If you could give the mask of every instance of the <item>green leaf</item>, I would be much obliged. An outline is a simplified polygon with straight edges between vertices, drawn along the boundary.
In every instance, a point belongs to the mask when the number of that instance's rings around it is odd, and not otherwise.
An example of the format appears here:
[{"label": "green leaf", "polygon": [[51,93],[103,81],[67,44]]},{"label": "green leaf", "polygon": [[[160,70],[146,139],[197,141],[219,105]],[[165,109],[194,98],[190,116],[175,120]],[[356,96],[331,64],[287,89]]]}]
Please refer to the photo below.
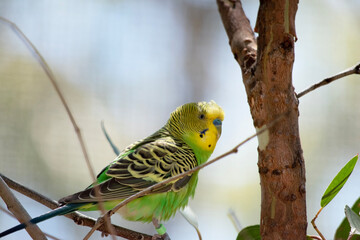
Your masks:
[{"label": "green leaf", "polygon": [[348,179],[352,172],[358,159],[358,155],[357,155],[351,159],[340,171],[335,177],[330,184],[323,195],[321,201],[321,205],[322,209],[324,207],[334,198],[344,185]]},{"label": "green leaf", "polygon": [[351,227],[351,232],[353,232],[359,234],[360,232],[360,218],[358,214],[356,213],[346,205],[345,208],[345,214],[348,220]]},{"label": "green leaf", "polygon": [[254,226],[249,226],[245,228],[242,229],[239,233],[236,240],[261,240],[260,229],[260,225],[252,225]]},{"label": "green leaf", "polygon": [[[338,228],[337,229],[334,238],[336,240],[347,240],[351,229],[349,222],[346,217],[345,217]],[[360,210],[360,198],[358,198],[356,202],[354,204],[351,209],[355,212],[359,212]],[[360,240],[360,235],[355,235],[350,239],[355,240]]]}]

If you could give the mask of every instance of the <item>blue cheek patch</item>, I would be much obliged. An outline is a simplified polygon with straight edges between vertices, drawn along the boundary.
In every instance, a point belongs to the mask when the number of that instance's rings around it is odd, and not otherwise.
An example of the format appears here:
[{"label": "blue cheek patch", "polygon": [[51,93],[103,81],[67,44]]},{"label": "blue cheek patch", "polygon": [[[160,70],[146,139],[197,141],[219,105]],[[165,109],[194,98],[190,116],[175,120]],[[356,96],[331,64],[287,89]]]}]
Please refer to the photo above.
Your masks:
[{"label": "blue cheek patch", "polygon": [[206,132],[206,131],[210,130],[208,129],[209,128],[205,129],[199,133],[202,134],[204,135]]},{"label": "blue cheek patch", "polygon": [[205,129],[202,131],[201,131],[199,136],[202,138],[203,138],[204,134],[205,136],[206,131],[210,130],[208,129],[209,128]]}]

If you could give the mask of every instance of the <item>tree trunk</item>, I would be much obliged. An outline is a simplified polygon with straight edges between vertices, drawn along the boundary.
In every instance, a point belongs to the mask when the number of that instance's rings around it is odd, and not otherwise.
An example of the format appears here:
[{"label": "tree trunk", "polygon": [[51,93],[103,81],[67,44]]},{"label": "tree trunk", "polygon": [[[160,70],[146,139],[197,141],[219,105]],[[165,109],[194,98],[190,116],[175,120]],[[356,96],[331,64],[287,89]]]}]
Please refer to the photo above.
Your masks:
[{"label": "tree trunk", "polygon": [[295,17],[298,2],[294,0],[261,0],[255,30],[259,35],[257,44],[252,30],[243,10],[240,1],[217,0],[221,17],[226,31],[228,35],[231,48],[234,55],[242,70],[244,82],[254,126],[258,130],[267,126],[275,120],[282,116],[275,125],[258,137],[259,143],[258,150],[259,156],[258,163],[261,186],[261,217],[260,226],[262,239],[306,239],[306,230],[307,226],[306,211],[305,178],[305,169],[298,129],[298,102],[292,84],[292,70],[294,59],[294,43],[296,39],[295,26]]}]

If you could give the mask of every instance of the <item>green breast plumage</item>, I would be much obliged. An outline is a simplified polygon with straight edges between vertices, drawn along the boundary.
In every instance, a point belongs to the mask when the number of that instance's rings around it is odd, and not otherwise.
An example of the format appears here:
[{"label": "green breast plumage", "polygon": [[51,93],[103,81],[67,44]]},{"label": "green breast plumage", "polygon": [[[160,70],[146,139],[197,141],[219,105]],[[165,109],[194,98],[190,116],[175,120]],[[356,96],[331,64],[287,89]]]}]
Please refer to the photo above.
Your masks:
[{"label": "green breast plumage", "polygon": [[188,203],[189,198],[194,196],[195,190],[197,184],[198,178],[197,173],[194,173],[191,178],[187,185],[178,191],[177,192],[173,191],[148,195],[135,200],[131,202],[119,210],[119,212],[126,220],[134,221],[151,222],[153,218],[155,218],[161,221],[166,221],[174,215],[178,209],[185,207]]}]

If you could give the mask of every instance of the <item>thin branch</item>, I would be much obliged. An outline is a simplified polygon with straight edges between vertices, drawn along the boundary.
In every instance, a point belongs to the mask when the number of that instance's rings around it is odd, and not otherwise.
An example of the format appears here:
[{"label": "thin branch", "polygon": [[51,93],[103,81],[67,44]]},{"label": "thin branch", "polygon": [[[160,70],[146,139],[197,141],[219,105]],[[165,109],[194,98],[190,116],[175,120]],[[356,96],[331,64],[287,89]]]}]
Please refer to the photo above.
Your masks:
[{"label": "thin branch", "polygon": [[9,187],[18,192],[32,199],[37,202],[41,203],[43,205],[48,207],[52,209],[59,207],[59,204],[55,201],[39,193],[20,184],[0,173],[0,177],[4,180]]},{"label": "thin branch", "polygon": [[233,209],[230,208],[228,212],[228,216],[233,224],[236,230],[236,232],[240,232],[242,228],[241,224],[239,220],[236,215],[236,214]]},{"label": "thin branch", "polygon": [[313,235],[309,235],[308,237],[312,239],[321,240],[322,240],[321,237]]},{"label": "thin branch", "polygon": [[321,207],[315,216],[312,220],[311,222],[313,226],[313,227],[319,235],[320,236],[322,240],[326,240],[325,238],[317,227],[315,223],[315,221],[320,213],[322,211],[323,207]]},{"label": "thin branch", "polygon": [[[0,194],[5,203],[6,203],[7,207],[13,214],[18,220],[20,222],[28,222],[31,218],[30,216],[17,199],[8,187],[4,180],[0,177]],[[34,239],[46,240],[47,238],[37,225],[28,225],[25,230],[27,231],[30,236]]]},{"label": "thin branch", "polygon": [[[51,209],[54,209],[60,206],[57,202],[47,197],[12,180],[8,178],[0,173],[0,177],[4,180],[9,187],[18,192]],[[112,225],[115,231],[116,236],[119,236],[128,239],[136,239],[151,240],[152,236],[145,234],[133,231],[116,225]],[[75,223],[82,226],[92,227],[96,224],[96,220],[83,214],[76,212],[65,215],[65,217],[72,219]],[[109,232],[106,226],[102,226],[96,230],[108,234]]]},{"label": "thin branch", "polygon": [[[93,182],[96,183],[96,178],[93,167],[90,161],[82,135],[81,131],[77,124],[73,115],[57,83],[55,76],[51,70],[47,63],[43,57],[37,49],[21,30],[18,28],[16,24],[6,18],[0,17],[0,21],[1,20],[10,26],[10,27],[24,43],[41,66],[44,71],[48,77],[59,97],[68,115],[73,126],[79,141],[85,160],[91,176]],[[95,195],[99,200],[98,206],[102,214],[105,214],[105,210],[101,196],[98,190],[95,186]],[[109,228],[110,233],[113,235],[114,232],[111,226],[110,218],[106,223]],[[117,238],[113,237],[113,240]]]},{"label": "thin branch", "polygon": [[328,84],[338,79],[354,74],[360,74],[360,63],[357,63],[356,65],[337,74],[331,77],[325,79],[313,85],[307,89],[297,94],[297,98],[299,98],[308,93],[318,88]]},{"label": "thin branch", "polygon": [[[0,210],[7,214],[7,215],[11,217],[16,218],[13,214],[1,206],[0,205]],[[56,240],[60,240],[60,239],[50,234],[43,232],[45,236],[47,236],[49,238]]]},{"label": "thin branch", "polygon": [[83,239],[84,240],[88,240],[91,236],[97,229],[93,227],[98,225],[97,224],[97,223],[99,220],[97,220],[97,221],[95,224],[85,236]]},{"label": "thin branch", "polygon": [[102,225],[107,222],[110,222],[110,218],[105,216],[106,217],[102,218],[98,218],[96,222],[92,228],[90,230],[85,236],[83,239],[84,240],[88,240],[97,229],[97,228],[93,227],[96,226],[97,226],[99,219],[101,219],[102,223],[100,224]]}]

